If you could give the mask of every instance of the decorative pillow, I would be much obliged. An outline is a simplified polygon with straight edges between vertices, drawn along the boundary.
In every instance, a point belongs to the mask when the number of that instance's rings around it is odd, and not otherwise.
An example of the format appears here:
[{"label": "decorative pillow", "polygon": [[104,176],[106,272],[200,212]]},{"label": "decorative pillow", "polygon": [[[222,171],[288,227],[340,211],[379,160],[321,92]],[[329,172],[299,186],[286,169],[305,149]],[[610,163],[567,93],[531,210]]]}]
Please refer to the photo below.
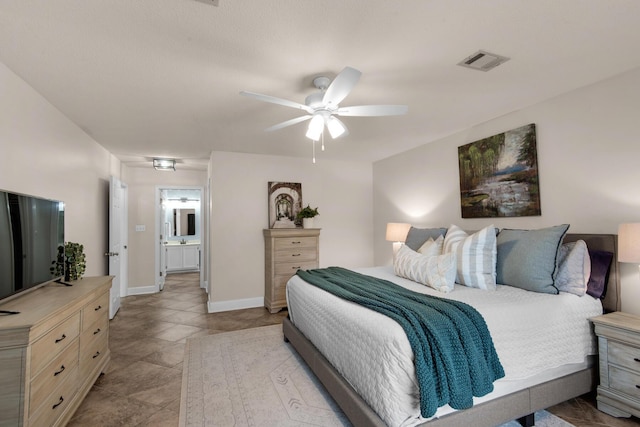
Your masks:
[{"label": "decorative pillow", "polygon": [[499,232],[497,239],[497,261],[496,274],[498,283],[521,288],[527,290],[543,293],[558,294],[558,290],[554,284],[557,276],[558,254],[561,243],[569,227],[568,223],[547,228],[535,230],[524,230],[504,229]]},{"label": "decorative pillow", "polygon": [[591,262],[591,274],[587,285],[587,289],[586,293],[594,297],[595,298],[604,299],[606,294],[608,278],[609,278],[610,267],[613,259],[613,253],[605,251],[593,251],[589,250],[589,254]]},{"label": "decorative pillow", "polygon": [[445,235],[443,253],[455,253],[456,257],[456,282],[466,286],[488,290],[496,290],[496,234],[495,227],[491,225],[469,236],[465,231],[452,224]]},{"label": "decorative pillow", "polygon": [[562,244],[559,250],[558,257],[558,274],[556,280],[555,285],[559,291],[567,292],[581,296],[585,295],[591,272],[591,262],[586,242],[582,240]]},{"label": "decorative pillow", "polygon": [[441,235],[436,239],[430,238],[419,248],[417,252],[423,255],[428,256],[437,256],[442,254],[443,250],[444,237]]},{"label": "decorative pillow", "polygon": [[400,247],[394,259],[394,270],[396,275],[400,276],[431,287],[441,292],[448,293],[454,289],[454,284],[456,271],[455,254],[447,254],[436,256],[423,256],[404,245]]},{"label": "decorative pillow", "polygon": [[430,238],[437,239],[438,236],[444,236],[447,230],[444,228],[419,228],[411,227],[408,232],[405,243],[408,247],[416,251]]}]

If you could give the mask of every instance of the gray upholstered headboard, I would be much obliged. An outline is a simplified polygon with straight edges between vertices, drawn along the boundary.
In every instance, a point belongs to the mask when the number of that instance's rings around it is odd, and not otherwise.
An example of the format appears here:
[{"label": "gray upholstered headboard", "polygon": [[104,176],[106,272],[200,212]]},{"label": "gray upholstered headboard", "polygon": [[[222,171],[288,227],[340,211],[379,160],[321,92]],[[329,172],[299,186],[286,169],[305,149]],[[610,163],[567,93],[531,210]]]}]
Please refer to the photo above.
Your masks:
[{"label": "gray upholstered headboard", "polygon": [[620,281],[619,268],[617,258],[617,235],[611,234],[567,234],[563,242],[570,242],[578,240],[585,240],[589,249],[611,252],[614,254],[610,269],[609,278],[607,284],[607,289],[603,303],[605,311],[619,311],[621,306],[620,295]]}]

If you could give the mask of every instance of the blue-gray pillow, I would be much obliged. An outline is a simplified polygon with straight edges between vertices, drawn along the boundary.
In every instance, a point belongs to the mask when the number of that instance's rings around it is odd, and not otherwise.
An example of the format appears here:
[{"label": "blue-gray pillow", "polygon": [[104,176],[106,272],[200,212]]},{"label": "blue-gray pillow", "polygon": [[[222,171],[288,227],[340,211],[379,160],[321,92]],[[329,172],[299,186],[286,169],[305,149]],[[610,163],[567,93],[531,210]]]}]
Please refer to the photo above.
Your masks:
[{"label": "blue-gray pillow", "polygon": [[521,230],[505,229],[501,230],[497,237],[497,256],[496,275],[497,283],[516,287],[531,291],[543,293],[558,294],[558,289],[554,286],[558,268],[558,252],[569,225],[564,224],[547,228],[535,230]]},{"label": "blue-gray pillow", "polygon": [[408,232],[405,242],[407,246],[415,251],[417,251],[429,238],[433,238],[434,241],[440,236],[444,236],[447,230],[446,228],[419,228],[411,227]]}]

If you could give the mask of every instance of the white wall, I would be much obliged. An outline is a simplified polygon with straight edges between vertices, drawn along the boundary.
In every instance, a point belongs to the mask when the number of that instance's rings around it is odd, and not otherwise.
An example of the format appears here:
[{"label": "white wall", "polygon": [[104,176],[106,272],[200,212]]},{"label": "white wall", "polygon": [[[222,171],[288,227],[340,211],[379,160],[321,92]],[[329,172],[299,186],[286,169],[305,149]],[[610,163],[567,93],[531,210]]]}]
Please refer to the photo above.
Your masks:
[{"label": "white wall", "polygon": [[[568,232],[583,233],[617,233],[618,223],[640,221],[640,167],[640,144],[638,128],[640,105],[640,68],[610,79],[504,116],[374,164],[374,200],[375,260],[377,265],[391,262],[391,244],[384,240],[385,223],[390,222],[408,222],[416,225],[445,226],[454,223],[466,229],[477,229],[493,223],[500,227],[538,228],[563,223],[572,224]],[[460,204],[457,147],[529,123],[536,123],[542,217],[487,219],[461,219]],[[640,314],[640,277],[637,266],[622,263],[622,310]]]},{"label": "white wall", "polygon": [[86,276],[105,275],[108,271],[108,259],[103,255],[108,247],[108,192],[110,175],[120,176],[120,162],[5,66],[0,62],[0,189],[65,201],[65,240],[83,244],[87,260]]},{"label": "white wall", "polygon": [[367,163],[324,160],[319,156],[316,164],[312,164],[310,159],[221,152],[213,152],[210,164],[211,214],[210,243],[211,247],[210,288],[210,305],[215,311],[262,304],[264,293],[264,243],[262,230],[268,227],[268,206],[267,186],[269,181],[298,182],[302,184],[303,204],[318,208],[320,215],[315,218],[315,226],[322,229],[320,237],[320,266],[340,265],[346,267],[373,266],[372,231],[372,165]]},{"label": "white wall", "polygon": [[[128,237],[129,241],[128,256],[129,273],[128,278],[128,288],[155,286],[156,272],[155,262],[156,212],[159,201],[156,200],[156,187],[161,186],[173,187],[180,186],[190,187],[195,186],[205,187],[207,176],[207,171],[181,170],[178,165],[176,172],[159,171],[152,169],[151,162],[147,168],[123,166],[123,181],[128,187]],[[136,225],[144,225],[145,231],[135,231]]]}]

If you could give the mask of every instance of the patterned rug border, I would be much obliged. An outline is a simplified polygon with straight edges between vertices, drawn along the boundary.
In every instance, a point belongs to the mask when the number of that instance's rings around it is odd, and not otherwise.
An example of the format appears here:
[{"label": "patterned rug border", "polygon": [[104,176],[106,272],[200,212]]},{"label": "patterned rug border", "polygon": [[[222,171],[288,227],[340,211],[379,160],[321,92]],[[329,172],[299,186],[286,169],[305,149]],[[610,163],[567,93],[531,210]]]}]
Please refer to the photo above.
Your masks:
[{"label": "patterned rug border", "polygon": [[[221,345],[229,344],[247,337],[262,337],[282,334],[282,325],[270,325],[266,326],[233,331],[187,339],[185,347],[185,355],[183,365],[183,373],[180,404],[180,427],[189,427],[203,425],[216,425],[206,422],[204,401],[201,397],[202,390],[193,390],[199,385],[189,381],[194,372],[201,372],[203,368],[203,362],[202,351],[205,344],[208,340],[213,340]],[[546,411],[538,411],[536,415],[536,426],[547,427],[570,427],[573,425]],[[300,365],[300,369],[305,371],[310,381],[318,386],[319,382],[309,370],[305,363],[292,347],[286,345],[283,338],[282,345],[291,351],[294,362],[286,362],[290,366],[296,362]],[[334,412],[338,418],[344,418],[337,406],[328,396],[327,392],[320,386],[318,392],[329,399],[334,407]],[[231,400],[235,397],[241,396],[244,390],[236,384],[226,399]],[[516,421],[512,421],[499,427],[518,427],[521,425]],[[261,425],[249,416],[248,424],[240,423],[242,425]],[[196,422],[193,418],[202,419],[202,423]],[[189,398],[195,395],[201,398]],[[269,375],[274,376],[273,372]]]}]

